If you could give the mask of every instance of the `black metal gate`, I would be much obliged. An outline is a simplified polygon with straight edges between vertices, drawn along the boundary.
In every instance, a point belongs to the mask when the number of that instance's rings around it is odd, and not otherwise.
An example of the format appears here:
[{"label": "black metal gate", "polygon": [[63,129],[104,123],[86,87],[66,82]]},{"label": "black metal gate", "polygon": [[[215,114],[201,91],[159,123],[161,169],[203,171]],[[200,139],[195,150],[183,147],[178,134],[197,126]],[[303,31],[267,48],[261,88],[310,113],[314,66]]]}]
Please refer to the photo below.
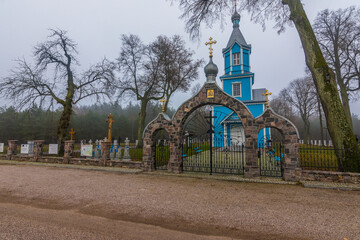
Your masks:
[{"label": "black metal gate", "polygon": [[267,139],[261,138],[258,143],[258,161],[260,168],[260,176],[278,177],[282,177],[283,175],[284,152],[284,147],[282,141],[275,139]]},{"label": "black metal gate", "polygon": [[218,134],[213,134],[209,137],[210,133],[202,136],[184,136],[182,145],[182,149],[183,171],[195,172],[199,172],[229,174],[244,174],[244,169],[245,149],[244,145],[236,141]]},{"label": "black metal gate", "polygon": [[154,140],[155,142],[155,157],[154,168],[157,170],[167,170],[169,161],[170,155],[169,139],[168,135],[165,131],[161,130],[156,135]]}]

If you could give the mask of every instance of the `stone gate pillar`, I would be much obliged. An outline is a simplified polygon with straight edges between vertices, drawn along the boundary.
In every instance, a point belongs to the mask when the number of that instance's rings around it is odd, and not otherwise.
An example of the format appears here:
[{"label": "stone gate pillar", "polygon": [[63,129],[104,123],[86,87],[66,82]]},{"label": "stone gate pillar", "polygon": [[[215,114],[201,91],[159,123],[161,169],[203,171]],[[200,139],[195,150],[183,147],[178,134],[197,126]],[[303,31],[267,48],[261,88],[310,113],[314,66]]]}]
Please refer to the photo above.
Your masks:
[{"label": "stone gate pillar", "polygon": [[110,152],[111,142],[109,141],[103,141],[101,144],[101,157],[102,165],[106,166],[108,160],[110,160]]},{"label": "stone gate pillar", "polygon": [[44,140],[35,140],[34,143],[34,160],[37,161],[37,159],[41,158],[43,155],[43,146]]},{"label": "stone gate pillar", "polygon": [[260,175],[260,170],[258,162],[257,149],[257,134],[255,138],[255,135],[250,138],[247,137],[246,144],[245,142],[246,147],[245,152],[245,159],[244,176],[247,178],[259,177]]},{"label": "stone gate pillar", "polygon": [[143,141],[143,170],[147,172],[150,172],[155,170],[155,166],[154,163],[156,147],[155,146],[151,140],[147,138],[144,138]]},{"label": "stone gate pillar", "polygon": [[284,162],[284,168],[283,179],[286,181],[299,181],[301,180],[302,170],[299,165],[299,159],[298,146],[299,144],[297,135],[288,135],[285,137],[284,152],[285,157]]},{"label": "stone gate pillar", "polygon": [[7,159],[11,160],[12,156],[17,154],[17,144],[18,140],[8,140],[7,158]]},{"label": "stone gate pillar", "polygon": [[64,143],[64,156],[63,163],[69,163],[70,157],[71,159],[74,155],[74,145],[75,141],[73,140],[66,140]]},{"label": "stone gate pillar", "polygon": [[170,138],[170,157],[168,165],[168,171],[172,173],[181,173],[183,169],[183,165],[181,157],[181,139],[180,134],[176,134]]}]

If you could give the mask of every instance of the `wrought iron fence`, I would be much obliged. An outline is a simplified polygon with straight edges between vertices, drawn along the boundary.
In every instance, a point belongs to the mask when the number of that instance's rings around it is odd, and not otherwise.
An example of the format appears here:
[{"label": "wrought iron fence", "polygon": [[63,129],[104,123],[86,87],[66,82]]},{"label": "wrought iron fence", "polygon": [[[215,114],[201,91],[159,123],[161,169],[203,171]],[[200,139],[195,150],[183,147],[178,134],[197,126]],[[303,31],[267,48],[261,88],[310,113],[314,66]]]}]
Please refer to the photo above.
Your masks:
[{"label": "wrought iron fence", "polygon": [[331,146],[322,146],[303,144],[299,144],[299,157],[300,167],[305,170],[317,170],[330,171],[353,172],[360,172],[360,152],[358,151],[353,152],[345,151],[345,149],[336,149]]}]

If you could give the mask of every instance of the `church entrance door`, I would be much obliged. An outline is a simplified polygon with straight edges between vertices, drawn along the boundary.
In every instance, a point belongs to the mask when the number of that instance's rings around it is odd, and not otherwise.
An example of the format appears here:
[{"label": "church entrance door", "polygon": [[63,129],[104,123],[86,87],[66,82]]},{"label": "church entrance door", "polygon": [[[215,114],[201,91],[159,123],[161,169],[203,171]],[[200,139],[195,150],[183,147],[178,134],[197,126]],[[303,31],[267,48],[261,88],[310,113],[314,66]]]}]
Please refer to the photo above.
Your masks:
[{"label": "church entrance door", "polygon": [[235,145],[239,144],[243,144],[245,143],[244,130],[242,126],[243,125],[237,124],[232,124],[230,128],[230,131],[231,135],[230,135],[232,139],[231,143],[232,145],[235,144]]}]

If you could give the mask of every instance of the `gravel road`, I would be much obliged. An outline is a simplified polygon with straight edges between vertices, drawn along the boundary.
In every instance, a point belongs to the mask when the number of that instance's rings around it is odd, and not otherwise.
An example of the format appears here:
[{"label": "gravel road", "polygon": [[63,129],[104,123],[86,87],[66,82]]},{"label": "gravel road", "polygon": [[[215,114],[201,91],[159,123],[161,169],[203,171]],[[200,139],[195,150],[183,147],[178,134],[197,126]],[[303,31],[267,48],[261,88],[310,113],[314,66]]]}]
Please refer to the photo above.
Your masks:
[{"label": "gravel road", "polygon": [[264,239],[268,240],[339,239],[360,240],[360,192],[302,188],[297,186],[231,182],[207,179],[141,174],[125,174],[21,165],[0,165],[0,239],[232,239]]}]

